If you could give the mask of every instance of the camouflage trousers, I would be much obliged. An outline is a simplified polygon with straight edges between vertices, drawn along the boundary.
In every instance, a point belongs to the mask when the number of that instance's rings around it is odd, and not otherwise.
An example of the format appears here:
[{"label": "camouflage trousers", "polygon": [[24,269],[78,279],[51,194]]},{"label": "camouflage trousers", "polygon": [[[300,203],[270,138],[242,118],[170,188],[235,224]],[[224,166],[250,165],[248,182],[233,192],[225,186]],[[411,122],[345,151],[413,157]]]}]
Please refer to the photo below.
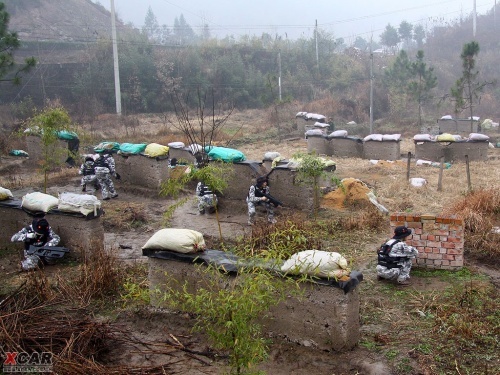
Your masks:
[{"label": "camouflage trousers", "polygon": [[211,194],[207,194],[202,196],[197,196],[198,200],[198,210],[200,213],[204,213],[207,208],[209,211],[213,211],[217,205],[218,204],[218,200],[216,195]]},{"label": "camouflage trousers", "polygon": [[104,200],[118,196],[115,190],[113,182],[111,178],[111,175],[108,168],[96,167],[96,174],[97,180],[101,188],[102,199]]},{"label": "camouflage trousers", "polygon": [[97,188],[97,179],[96,175],[85,175],[81,177],[81,182],[80,186],[84,187],[85,186],[88,184],[93,184],[95,188],[96,186]]},{"label": "camouflage trousers", "polygon": [[377,265],[376,270],[379,277],[390,280],[396,280],[399,282],[405,281],[410,278],[410,273],[412,265],[412,259],[407,260],[399,263],[402,265],[401,268],[388,268],[381,265]]},{"label": "camouflage trousers", "polygon": [[254,223],[255,221],[256,210],[256,206],[264,206],[266,210],[267,214],[267,218],[269,222],[273,222],[274,220],[274,206],[271,204],[266,202],[258,203],[254,203],[247,200],[248,212],[248,222],[250,223]]}]

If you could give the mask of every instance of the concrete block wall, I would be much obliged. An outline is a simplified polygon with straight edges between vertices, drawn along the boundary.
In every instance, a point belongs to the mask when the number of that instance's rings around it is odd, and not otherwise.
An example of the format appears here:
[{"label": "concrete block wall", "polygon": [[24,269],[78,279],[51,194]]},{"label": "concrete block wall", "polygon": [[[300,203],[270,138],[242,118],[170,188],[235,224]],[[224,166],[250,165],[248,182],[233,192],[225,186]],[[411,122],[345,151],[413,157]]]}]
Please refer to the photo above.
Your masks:
[{"label": "concrete block wall", "polygon": [[169,148],[169,158],[172,159],[176,159],[179,161],[183,160],[188,162],[189,163],[195,163],[196,160],[194,155],[192,153],[189,148],[185,147],[186,148]]},{"label": "concrete block wall", "polygon": [[463,220],[452,216],[444,216],[398,213],[393,213],[390,217],[391,235],[396,226],[405,225],[413,230],[413,234],[410,240],[407,241],[408,244],[417,248],[419,253],[415,263],[419,266],[432,269],[440,269],[457,270],[463,268],[464,244],[464,224]]},{"label": "concrete block wall", "polygon": [[354,157],[361,158],[363,157],[363,144],[362,139],[355,137],[330,137],[329,140],[329,146],[327,155],[339,157],[345,157],[350,158]]},{"label": "concrete block wall", "polygon": [[400,159],[400,141],[367,141],[363,142],[360,138],[352,137],[333,137],[331,138],[320,135],[307,135],[307,150],[309,153],[314,152],[319,155],[335,156],[340,157],[358,157],[366,159],[387,160],[396,160]]},{"label": "concrete block wall", "polygon": [[[340,289],[335,287],[310,283],[302,283],[301,287],[304,293],[303,298],[290,298],[271,308],[267,318],[263,318],[261,323],[265,332],[271,332],[276,336],[281,336],[297,342],[308,341],[314,342],[320,350],[345,351],[354,348],[360,338],[359,294],[357,288],[346,294]],[[188,291],[194,292],[207,283],[204,279],[205,275],[192,264],[173,260],[160,259],[151,257],[148,259],[149,269],[149,278],[151,294],[151,304],[156,307],[169,307],[161,299],[161,295],[165,292],[169,280],[175,280],[171,287],[181,287],[186,281]],[[227,278],[238,277],[228,275]]]},{"label": "concrete block wall", "polygon": [[398,160],[401,158],[400,145],[400,141],[376,141],[371,140],[363,142],[363,158],[372,160]]},{"label": "concrete block wall", "polygon": [[117,171],[121,177],[120,183],[155,189],[159,189],[161,182],[169,177],[169,158],[152,158],[141,155],[129,155],[131,156],[114,155],[115,162]]},{"label": "concrete block wall", "polygon": [[323,135],[308,135],[307,138],[307,151],[308,153],[312,153],[314,152],[318,155],[326,155],[331,156],[331,153],[329,153],[329,142],[327,138]]},{"label": "concrete block wall", "polygon": [[[60,246],[68,247],[71,250],[70,257],[78,259],[92,251],[93,247],[104,244],[104,230],[100,216],[90,219],[78,216],[68,215],[60,213],[50,212],[45,216],[52,228],[61,238]],[[10,242],[12,235],[31,223],[33,218],[24,211],[21,207],[21,201],[17,201],[10,205],[0,204],[0,225],[3,229],[0,232],[0,243],[2,247],[10,248],[15,247],[20,249],[24,249],[23,244]]]},{"label": "concrete block wall", "polygon": [[451,142],[415,141],[415,158],[439,162],[442,157],[444,157],[444,162],[465,161],[465,155],[468,155],[469,161],[484,161],[488,160],[488,151],[489,141],[483,141]]},{"label": "concrete block wall", "polygon": [[[26,151],[29,155],[30,160],[32,160],[35,164],[44,159],[42,153],[43,149],[41,139],[39,136],[30,135],[26,137]],[[57,151],[57,162],[62,165],[67,159],[69,155],[68,142],[63,140],[58,139],[53,146]]]}]

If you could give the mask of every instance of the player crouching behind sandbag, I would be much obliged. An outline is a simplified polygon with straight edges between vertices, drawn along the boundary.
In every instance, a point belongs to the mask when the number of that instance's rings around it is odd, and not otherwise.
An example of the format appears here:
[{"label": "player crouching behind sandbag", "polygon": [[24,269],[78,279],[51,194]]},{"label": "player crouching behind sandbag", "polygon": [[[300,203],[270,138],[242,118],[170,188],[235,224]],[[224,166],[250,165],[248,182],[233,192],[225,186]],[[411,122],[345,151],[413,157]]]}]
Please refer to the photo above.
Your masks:
[{"label": "player crouching behind sandbag", "polygon": [[54,264],[56,260],[62,258],[69,250],[63,247],[57,247],[60,241],[60,237],[54,232],[45,218],[35,218],[30,225],[25,227],[11,237],[11,242],[24,242],[24,259],[21,263],[21,267],[25,271],[33,270],[43,265],[50,264]]}]

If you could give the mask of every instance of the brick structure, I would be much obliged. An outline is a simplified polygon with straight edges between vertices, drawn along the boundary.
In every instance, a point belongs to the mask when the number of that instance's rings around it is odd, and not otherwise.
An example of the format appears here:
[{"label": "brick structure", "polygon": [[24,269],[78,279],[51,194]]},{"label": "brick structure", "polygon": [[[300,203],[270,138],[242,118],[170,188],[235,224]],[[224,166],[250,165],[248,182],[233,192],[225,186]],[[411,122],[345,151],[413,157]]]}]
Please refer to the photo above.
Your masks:
[{"label": "brick structure", "polygon": [[418,266],[434,269],[440,269],[457,270],[463,268],[464,238],[464,224],[463,219],[459,219],[453,216],[442,216],[401,213],[394,213],[390,215],[391,234],[396,226],[405,225],[413,230],[413,234],[410,240],[407,241],[408,244],[417,248],[419,252],[418,257],[415,262]]}]

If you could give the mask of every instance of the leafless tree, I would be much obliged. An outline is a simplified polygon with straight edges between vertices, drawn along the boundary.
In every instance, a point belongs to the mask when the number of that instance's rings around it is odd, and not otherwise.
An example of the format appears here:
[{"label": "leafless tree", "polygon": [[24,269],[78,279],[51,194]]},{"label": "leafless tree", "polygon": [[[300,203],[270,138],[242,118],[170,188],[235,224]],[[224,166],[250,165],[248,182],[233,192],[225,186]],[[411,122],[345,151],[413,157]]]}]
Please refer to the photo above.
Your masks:
[{"label": "leafless tree", "polygon": [[203,149],[199,153],[198,164],[206,165],[208,161],[207,145],[210,148],[220,133],[234,109],[232,103],[218,96],[214,88],[204,91],[199,88],[196,91],[196,108],[191,110],[187,103],[191,102],[189,93],[182,95],[178,91],[174,91],[171,97],[175,112],[177,123],[173,123],[172,126],[184,134],[189,143],[193,145],[199,144]]}]

